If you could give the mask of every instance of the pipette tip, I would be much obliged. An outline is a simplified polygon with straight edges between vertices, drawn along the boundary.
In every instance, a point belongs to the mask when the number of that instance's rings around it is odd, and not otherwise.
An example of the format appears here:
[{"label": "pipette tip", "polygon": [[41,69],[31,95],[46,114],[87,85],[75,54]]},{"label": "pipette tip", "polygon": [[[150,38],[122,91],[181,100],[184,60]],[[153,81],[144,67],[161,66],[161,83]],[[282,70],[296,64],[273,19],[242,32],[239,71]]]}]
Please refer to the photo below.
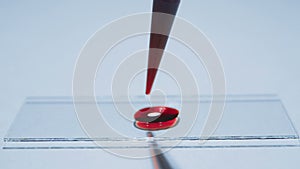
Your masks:
[{"label": "pipette tip", "polygon": [[[148,68],[147,72],[146,87],[146,95],[149,95],[151,92],[152,87],[158,70],[157,68]],[[153,67],[158,67],[158,63],[156,66],[150,66]]]}]

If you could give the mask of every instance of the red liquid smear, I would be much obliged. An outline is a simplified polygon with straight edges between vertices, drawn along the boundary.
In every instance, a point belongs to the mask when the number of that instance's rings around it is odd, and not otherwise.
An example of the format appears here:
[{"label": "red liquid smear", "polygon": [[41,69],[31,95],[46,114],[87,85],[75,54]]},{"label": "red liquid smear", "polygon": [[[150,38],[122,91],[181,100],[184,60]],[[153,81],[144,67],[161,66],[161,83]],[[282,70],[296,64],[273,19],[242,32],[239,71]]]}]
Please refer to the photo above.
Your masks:
[{"label": "red liquid smear", "polygon": [[135,120],[136,120],[135,125],[138,128],[144,130],[149,130],[149,131],[166,129],[172,127],[176,125],[178,121],[177,117],[179,113],[179,111],[173,108],[162,106],[155,106],[157,107],[152,107],[144,108],[136,112],[134,116]]},{"label": "red liquid smear", "polygon": [[[168,34],[166,35],[155,33],[151,33],[150,38],[149,50],[148,61],[147,80],[146,85],[146,94],[150,94],[153,85],[157,72],[162,56],[168,40],[168,36],[171,30],[172,25],[180,2],[180,0],[154,0],[153,3],[153,7],[152,11],[155,12],[164,13],[169,14],[175,16],[168,19],[172,19],[168,21],[163,22],[168,24],[158,25],[161,22],[158,22],[159,18],[156,18],[159,16],[152,15],[151,32],[154,32],[155,28],[167,28],[164,30],[169,30],[164,34]],[[160,50],[152,50],[154,49],[162,49]]]}]

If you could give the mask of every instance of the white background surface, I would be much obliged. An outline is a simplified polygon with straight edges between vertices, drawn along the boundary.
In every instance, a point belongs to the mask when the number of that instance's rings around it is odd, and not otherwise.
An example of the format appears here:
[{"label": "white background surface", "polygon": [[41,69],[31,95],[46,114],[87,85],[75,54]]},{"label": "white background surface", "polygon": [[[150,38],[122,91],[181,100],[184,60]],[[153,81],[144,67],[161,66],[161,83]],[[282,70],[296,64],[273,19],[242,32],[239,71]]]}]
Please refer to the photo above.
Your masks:
[{"label": "white background surface", "polygon": [[[13,119],[26,96],[58,96],[71,95],[72,77],[75,62],[81,48],[89,37],[102,26],[114,19],[137,12],[150,12],[152,1],[146,0],[139,0],[123,1],[111,0],[109,1],[0,1],[0,75],[1,79],[0,88],[0,136],[3,137]],[[300,131],[300,116],[299,112],[300,92],[300,58],[300,52],[299,48],[300,40],[300,4],[297,0],[231,1],[226,0],[210,1],[182,0],[178,15],[188,20],[204,32],[214,44],[223,62],[227,83],[227,92],[233,94],[247,94],[274,93],[279,95],[283,101],[298,131]],[[271,149],[252,149],[202,150],[196,155],[189,155],[187,151],[184,159],[174,158],[183,162],[190,168],[280,168],[299,168],[300,148],[281,148]],[[127,160],[119,158],[116,164],[114,156],[93,150],[85,151],[58,150],[44,151],[0,151],[0,168],[103,168],[100,164],[105,164],[107,168],[118,168],[126,166],[133,169],[135,164],[151,165],[149,162]],[[203,161],[202,166],[193,166],[186,161],[190,159]]]}]

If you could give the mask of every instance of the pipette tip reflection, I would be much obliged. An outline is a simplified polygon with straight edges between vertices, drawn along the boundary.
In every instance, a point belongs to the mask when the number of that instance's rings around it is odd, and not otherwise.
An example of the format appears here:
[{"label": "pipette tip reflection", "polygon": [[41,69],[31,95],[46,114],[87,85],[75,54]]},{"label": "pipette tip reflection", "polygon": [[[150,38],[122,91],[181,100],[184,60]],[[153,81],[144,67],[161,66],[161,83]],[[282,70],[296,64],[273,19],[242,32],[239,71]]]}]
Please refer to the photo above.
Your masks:
[{"label": "pipette tip reflection", "polygon": [[[172,167],[171,165],[161,150],[156,142],[152,139],[149,142],[150,150],[152,158],[153,165],[154,169],[172,169]],[[152,132],[147,132],[147,137],[152,138],[154,137]]]}]

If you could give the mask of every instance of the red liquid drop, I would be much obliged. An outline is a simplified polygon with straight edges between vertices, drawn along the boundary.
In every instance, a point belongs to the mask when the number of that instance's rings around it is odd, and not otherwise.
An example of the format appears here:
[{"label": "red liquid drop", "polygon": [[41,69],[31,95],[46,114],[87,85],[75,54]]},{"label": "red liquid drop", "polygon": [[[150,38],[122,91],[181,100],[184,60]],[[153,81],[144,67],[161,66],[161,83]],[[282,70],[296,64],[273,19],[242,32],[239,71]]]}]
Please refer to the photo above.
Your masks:
[{"label": "red liquid drop", "polygon": [[136,127],[143,130],[147,130],[152,131],[157,130],[161,130],[173,127],[174,126],[177,124],[178,118],[175,118],[175,119],[164,122],[154,122],[150,123],[146,122],[142,122],[136,121],[135,124]]},{"label": "red liquid drop", "polygon": [[155,106],[157,107],[152,107],[144,108],[136,112],[134,116],[135,120],[136,120],[135,125],[137,128],[145,130],[160,130],[169,128],[174,126],[177,124],[178,120],[177,115],[178,117],[179,112],[178,110],[173,108],[162,106]]}]

